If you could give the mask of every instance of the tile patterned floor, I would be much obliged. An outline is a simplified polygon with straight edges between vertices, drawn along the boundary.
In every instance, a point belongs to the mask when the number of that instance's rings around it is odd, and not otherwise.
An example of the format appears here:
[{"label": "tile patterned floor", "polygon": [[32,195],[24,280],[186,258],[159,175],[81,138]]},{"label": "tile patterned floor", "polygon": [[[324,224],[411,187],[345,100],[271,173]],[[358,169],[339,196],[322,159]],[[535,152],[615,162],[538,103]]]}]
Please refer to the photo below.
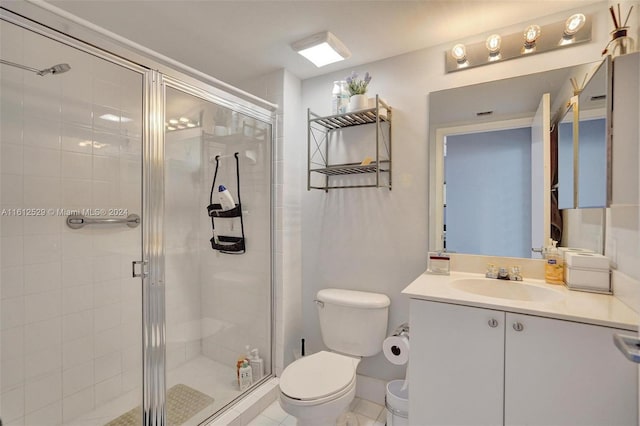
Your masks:
[{"label": "tile patterned floor", "polygon": [[[363,399],[356,398],[351,406],[351,411],[356,414],[358,420],[359,426],[384,426],[386,421],[386,411],[383,406],[374,403]],[[295,418],[284,412],[276,400],[270,405],[254,419],[247,426],[295,426],[296,423]]]}]

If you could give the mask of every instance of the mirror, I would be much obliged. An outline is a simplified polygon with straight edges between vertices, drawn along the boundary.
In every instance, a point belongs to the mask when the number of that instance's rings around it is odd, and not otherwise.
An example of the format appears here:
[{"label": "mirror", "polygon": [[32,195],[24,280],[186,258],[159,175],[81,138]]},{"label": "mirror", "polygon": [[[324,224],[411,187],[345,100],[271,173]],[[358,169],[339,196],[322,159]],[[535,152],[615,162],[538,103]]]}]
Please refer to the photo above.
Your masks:
[{"label": "mirror", "polygon": [[[540,248],[553,223],[561,230],[570,229],[573,236],[579,236],[583,226],[588,227],[592,240],[588,247],[601,253],[604,231],[604,213],[601,208],[592,214],[570,213],[573,209],[560,210],[549,201],[550,191],[562,189],[562,181],[552,186],[551,179],[543,180],[540,176],[550,176],[549,168],[555,154],[559,176],[565,172],[559,158],[561,150],[542,149],[535,146],[553,146],[554,136],[551,132],[551,143],[533,142],[540,133],[549,138],[550,132],[537,131],[532,125],[544,94],[550,94],[546,113],[552,123],[558,122],[567,112],[567,101],[574,95],[570,79],[586,82],[599,66],[597,62],[502,80],[429,93],[430,159],[430,249],[462,253],[514,257],[540,257],[540,253],[532,253],[532,247]],[[581,194],[585,200],[591,195],[590,184],[584,184]],[[594,178],[606,183],[607,178],[599,173]],[[577,169],[590,169],[585,165]]]},{"label": "mirror", "polygon": [[558,125],[558,167],[559,173],[557,183],[559,209],[584,208],[606,208],[610,203],[610,189],[607,184],[611,182],[609,175],[610,151],[610,141],[611,86],[608,82],[611,75],[611,61],[608,56],[599,66],[578,95],[571,98],[567,112]]}]

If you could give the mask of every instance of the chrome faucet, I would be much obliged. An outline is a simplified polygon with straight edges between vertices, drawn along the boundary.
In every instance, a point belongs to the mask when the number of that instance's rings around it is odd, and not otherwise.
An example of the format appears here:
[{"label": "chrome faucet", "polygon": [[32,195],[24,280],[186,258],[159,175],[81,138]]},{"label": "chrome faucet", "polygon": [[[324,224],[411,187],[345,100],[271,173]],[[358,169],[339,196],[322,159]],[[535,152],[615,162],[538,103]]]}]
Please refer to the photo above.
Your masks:
[{"label": "chrome faucet", "polygon": [[517,281],[522,281],[523,278],[520,272],[520,266],[512,266],[509,271],[506,267],[499,267],[499,268],[492,264],[488,264],[487,267],[486,278],[506,280]]}]

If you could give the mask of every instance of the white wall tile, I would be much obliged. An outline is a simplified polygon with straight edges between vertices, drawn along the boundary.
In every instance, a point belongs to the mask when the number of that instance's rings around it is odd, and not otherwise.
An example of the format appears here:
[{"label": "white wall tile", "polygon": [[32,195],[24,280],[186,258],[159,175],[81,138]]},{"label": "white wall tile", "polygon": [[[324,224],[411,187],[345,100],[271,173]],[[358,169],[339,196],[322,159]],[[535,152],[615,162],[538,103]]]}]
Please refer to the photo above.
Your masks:
[{"label": "white wall tile", "polygon": [[2,197],[0,201],[2,202],[2,207],[12,207],[21,206],[24,200],[24,179],[22,175],[2,173],[1,178],[1,191]]},{"label": "white wall tile", "polygon": [[62,359],[61,346],[60,345],[47,348],[43,350],[26,355],[25,360],[25,378],[27,381],[37,379],[50,374],[60,373],[62,370]]},{"label": "white wall tile", "polygon": [[59,179],[53,179],[48,177],[30,176],[24,176],[24,203],[26,207],[41,208],[54,208],[59,207],[61,191],[61,184]]},{"label": "white wall tile", "polygon": [[119,350],[121,341],[120,329],[118,326],[113,328],[95,333],[94,350],[95,356],[98,357],[113,353],[114,352]]},{"label": "white wall tile", "polygon": [[51,404],[38,410],[28,414],[25,417],[25,425],[47,425],[56,426],[62,424],[62,401],[59,400]]},{"label": "white wall tile", "polygon": [[94,384],[94,361],[90,361],[83,364],[76,365],[64,371],[62,375],[63,381],[63,397],[67,397]]},{"label": "white wall tile", "polygon": [[2,299],[22,296],[24,293],[24,279],[23,268],[19,266],[15,266],[13,267],[9,267],[3,268],[0,272],[1,276],[0,281],[0,296]]},{"label": "white wall tile", "polygon": [[94,290],[92,285],[85,285],[70,287],[65,287],[62,291],[62,311],[63,315],[82,312],[94,308]]},{"label": "white wall tile", "polygon": [[[1,345],[0,350],[1,360],[10,360],[23,357],[25,352],[24,349],[24,326],[20,326],[1,330],[0,333],[0,339]],[[6,370],[2,370],[3,374]]]},{"label": "white wall tile", "polygon": [[24,144],[30,146],[36,146],[44,148],[56,149],[60,149],[60,122],[58,121],[37,120],[29,118],[25,118],[25,122],[24,126],[23,135]]},{"label": "white wall tile", "polygon": [[2,258],[2,267],[4,268],[18,266],[22,266],[23,262],[24,241],[23,237],[17,236],[11,237],[1,237],[0,239]]},{"label": "white wall tile", "polygon": [[66,232],[61,235],[62,243],[62,257],[65,262],[67,273],[63,273],[66,278],[71,278],[71,282],[75,281],[70,277],[71,273],[82,269],[83,277],[87,270],[85,266],[72,266],[69,261],[75,261],[75,263],[88,263],[90,268],[92,264],[90,258],[92,254],[92,235],[84,230],[78,230],[74,232]]},{"label": "white wall tile", "polygon": [[[62,126],[61,145],[61,149],[64,151],[83,153],[90,154],[93,150],[93,131],[89,128],[64,123]],[[89,120],[91,120],[91,111],[89,108]]]},{"label": "white wall tile", "polygon": [[51,320],[41,321],[24,325],[24,349],[26,354],[29,354],[41,351],[55,346],[60,345],[62,332],[61,318],[55,318]]},{"label": "white wall tile", "polygon": [[[75,261],[66,261],[62,263],[62,273],[63,287],[70,287],[80,285],[84,285],[92,283],[93,271],[91,262]],[[87,241],[79,242],[79,246],[73,247],[67,247],[66,244],[75,244],[75,243],[67,241],[66,236],[63,234],[63,258],[65,260],[79,256],[80,252],[73,250],[79,250],[84,247],[91,247],[91,237],[87,238]]]},{"label": "white wall tile", "polygon": [[24,383],[24,360],[23,356],[18,358],[8,359],[3,359],[0,364],[0,368],[2,368],[2,376],[0,376],[0,392],[5,392],[18,387],[22,387]]},{"label": "white wall tile", "polygon": [[86,310],[66,315],[62,317],[62,341],[66,343],[67,342],[73,341],[93,334],[94,327],[93,326],[93,310]]},{"label": "white wall tile", "polygon": [[61,155],[62,173],[62,177],[76,179],[90,179],[92,176],[92,155],[75,152],[62,151]]},{"label": "white wall tile", "polygon": [[120,374],[122,371],[122,358],[121,353],[117,352],[112,354],[107,355],[95,359],[95,382],[97,383],[113,377]]},{"label": "white wall tile", "polygon": [[64,398],[63,401],[63,422],[68,423],[80,416],[82,414],[92,410],[94,407],[94,387],[88,387],[83,390]]},{"label": "white wall tile", "polygon": [[62,310],[61,289],[49,292],[32,294],[25,296],[25,324],[46,320],[50,320],[61,316]]},{"label": "white wall tile", "polygon": [[96,308],[94,310],[94,331],[99,332],[113,328],[119,326],[121,322],[121,306],[116,303]]},{"label": "white wall tile", "polygon": [[58,261],[54,263],[46,263],[27,265],[24,269],[24,293],[27,294],[39,293],[61,289],[62,276],[61,265]]},{"label": "white wall tile", "polygon": [[2,416],[3,422],[8,422],[16,419],[24,415],[24,387],[21,386],[6,392],[3,392],[0,396],[0,412],[2,412]]},{"label": "white wall tile", "polygon": [[94,357],[94,335],[92,333],[81,338],[63,343],[63,369],[67,369],[93,359]]},{"label": "white wall tile", "polygon": [[26,175],[52,177],[59,177],[61,172],[60,155],[60,151],[56,149],[52,149],[29,146],[24,146],[24,174]]},{"label": "white wall tile", "polygon": [[62,190],[61,201],[64,206],[68,208],[79,209],[86,209],[92,198],[92,186],[93,182],[89,179],[80,179],[62,178]]},{"label": "white wall tile", "polygon": [[98,406],[107,402],[115,398],[120,395],[121,389],[121,375],[116,375],[116,376],[96,384],[95,387],[95,404]]},{"label": "white wall tile", "polygon": [[2,173],[13,174],[23,174],[23,149],[22,145],[8,143],[4,143],[5,139],[5,120],[2,121],[3,127],[1,136],[3,140],[1,151],[1,167]]},{"label": "white wall tile", "polygon": [[25,413],[31,413],[45,407],[61,399],[62,385],[62,372],[57,372],[44,377],[43,377],[27,382],[25,388]]},{"label": "white wall tile", "polygon": [[14,298],[4,299],[0,303],[1,308],[0,311],[0,328],[4,330],[23,325],[25,322],[25,300],[23,296]]}]

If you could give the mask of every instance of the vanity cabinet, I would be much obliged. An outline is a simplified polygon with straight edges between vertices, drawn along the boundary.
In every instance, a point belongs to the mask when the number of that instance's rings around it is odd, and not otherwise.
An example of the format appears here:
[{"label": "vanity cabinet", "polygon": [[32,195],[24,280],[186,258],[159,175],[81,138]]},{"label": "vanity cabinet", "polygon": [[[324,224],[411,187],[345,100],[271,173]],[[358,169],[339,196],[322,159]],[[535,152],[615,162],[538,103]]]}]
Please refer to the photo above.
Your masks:
[{"label": "vanity cabinet", "polygon": [[637,425],[638,375],[636,366],[625,359],[613,345],[613,333],[629,331],[579,323],[467,306],[412,299],[410,316],[411,342],[409,423],[415,425]]}]

